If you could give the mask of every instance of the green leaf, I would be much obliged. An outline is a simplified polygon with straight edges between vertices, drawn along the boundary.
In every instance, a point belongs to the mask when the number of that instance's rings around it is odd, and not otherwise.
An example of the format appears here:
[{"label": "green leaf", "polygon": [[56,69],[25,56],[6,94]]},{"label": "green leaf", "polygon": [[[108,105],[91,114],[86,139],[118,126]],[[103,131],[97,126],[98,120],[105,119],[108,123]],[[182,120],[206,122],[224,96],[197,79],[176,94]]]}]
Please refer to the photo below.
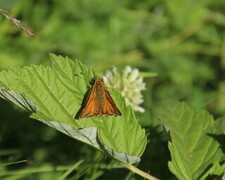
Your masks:
[{"label": "green leaf", "polygon": [[214,170],[221,173],[225,166],[220,166],[220,164],[225,158],[219,143],[213,136],[213,135],[217,133],[217,126],[213,118],[210,114],[205,111],[198,111],[190,107],[184,103],[173,102],[169,102],[158,109],[158,115],[162,122],[168,129],[171,137],[171,141],[169,143],[169,148],[171,155],[172,160],[169,163],[169,167],[172,172],[176,175],[178,179],[186,180],[195,179],[203,179],[214,172]]},{"label": "green leaf", "polygon": [[34,65],[29,67],[19,68],[11,68],[10,70],[0,72],[0,97],[1,97],[16,104],[22,108],[31,112],[31,117],[40,121],[78,140],[88,144],[98,149],[107,153],[112,157],[120,161],[127,163],[135,163],[140,161],[140,157],[144,150],[146,145],[146,139],[145,132],[139,124],[131,108],[126,106],[124,100],[117,91],[113,89],[109,89],[109,91],[122,113],[122,116],[107,116],[77,119],[73,119],[81,107],[82,102],[90,84],[90,81],[95,75],[92,69],[85,66],[78,60],[73,61],[68,58],[58,57],[52,54],[51,53],[52,67],[46,67]]}]

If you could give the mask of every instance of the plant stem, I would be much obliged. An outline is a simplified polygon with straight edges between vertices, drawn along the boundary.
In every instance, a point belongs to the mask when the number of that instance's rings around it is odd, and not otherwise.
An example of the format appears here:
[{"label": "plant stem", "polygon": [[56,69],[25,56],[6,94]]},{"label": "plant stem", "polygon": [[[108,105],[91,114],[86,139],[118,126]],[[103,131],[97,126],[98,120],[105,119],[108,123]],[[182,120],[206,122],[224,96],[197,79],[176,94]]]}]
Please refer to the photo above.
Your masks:
[{"label": "plant stem", "polygon": [[145,178],[145,179],[152,180],[158,180],[156,177],[152,176],[149,174],[139,169],[131,164],[125,163],[123,163],[124,166],[133,172]]},{"label": "plant stem", "polygon": [[4,15],[7,20],[11,22],[11,24],[15,25],[15,26],[19,27],[24,31],[30,36],[34,36],[34,33],[27,27],[22,24],[20,20],[14,18],[10,15],[9,11],[6,10],[2,8],[0,8],[0,14]]}]

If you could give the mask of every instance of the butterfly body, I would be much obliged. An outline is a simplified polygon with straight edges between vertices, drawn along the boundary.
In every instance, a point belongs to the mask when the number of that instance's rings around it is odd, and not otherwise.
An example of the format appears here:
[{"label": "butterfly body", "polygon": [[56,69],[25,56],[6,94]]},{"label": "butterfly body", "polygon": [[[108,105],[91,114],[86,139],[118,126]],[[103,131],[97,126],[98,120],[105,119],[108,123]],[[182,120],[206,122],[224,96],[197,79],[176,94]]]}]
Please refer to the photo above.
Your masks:
[{"label": "butterfly body", "polygon": [[93,80],[93,84],[90,89],[86,100],[84,106],[79,115],[79,118],[96,116],[109,115],[121,115],[121,114],[120,110],[116,107],[116,105],[108,91],[102,79],[98,77],[95,77]]}]

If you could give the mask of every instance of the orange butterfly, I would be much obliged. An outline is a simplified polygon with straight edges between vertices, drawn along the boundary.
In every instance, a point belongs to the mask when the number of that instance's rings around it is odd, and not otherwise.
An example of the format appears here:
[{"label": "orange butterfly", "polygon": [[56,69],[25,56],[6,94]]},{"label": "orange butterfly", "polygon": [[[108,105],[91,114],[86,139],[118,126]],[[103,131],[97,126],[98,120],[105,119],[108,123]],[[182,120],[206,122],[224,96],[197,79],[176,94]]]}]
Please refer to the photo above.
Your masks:
[{"label": "orange butterfly", "polygon": [[107,89],[102,79],[98,77],[94,77],[92,81],[93,81],[93,85],[91,87],[89,91],[88,96],[84,104],[83,108],[81,108],[79,116],[79,118],[96,116],[109,115],[121,115],[121,113],[119,109],[117,108],[115,103],[107,90]]}]

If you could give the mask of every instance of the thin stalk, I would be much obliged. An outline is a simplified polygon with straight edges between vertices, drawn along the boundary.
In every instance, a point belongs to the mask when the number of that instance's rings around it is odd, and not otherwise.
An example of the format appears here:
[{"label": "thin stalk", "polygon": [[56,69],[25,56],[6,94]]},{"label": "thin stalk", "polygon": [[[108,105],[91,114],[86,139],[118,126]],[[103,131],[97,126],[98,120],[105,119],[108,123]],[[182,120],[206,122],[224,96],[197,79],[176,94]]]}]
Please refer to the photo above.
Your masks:
[{"label": "thin stalk", "polygon": [[159,180],[157,178],[139,169],[131,164],[124,164],[126,163],[122,164],[128,169],[132,171],[132,172],[137,174],[145,178],[145,179],[152,180]]}]

